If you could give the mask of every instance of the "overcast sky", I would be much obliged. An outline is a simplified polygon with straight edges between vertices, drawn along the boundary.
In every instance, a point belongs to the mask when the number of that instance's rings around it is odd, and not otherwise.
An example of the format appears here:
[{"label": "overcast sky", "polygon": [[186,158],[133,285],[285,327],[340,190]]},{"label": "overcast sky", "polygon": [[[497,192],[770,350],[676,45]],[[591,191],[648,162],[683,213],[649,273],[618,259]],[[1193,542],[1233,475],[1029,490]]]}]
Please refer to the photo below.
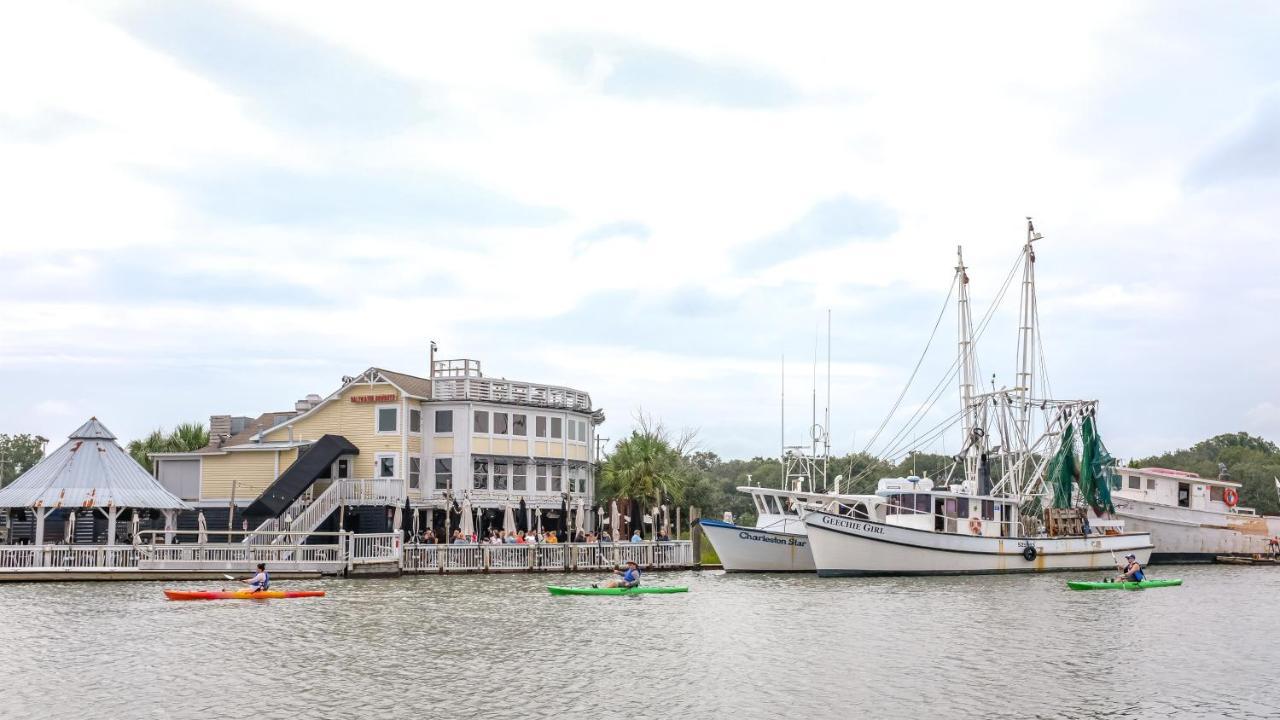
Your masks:
[{"label": "overcast sky", "polygon": [[[426,375],[428,339],[438,340],[442,356],[480,358],[486,374],[583,388],[609,416],[602,434],[618,439],[640,407],[675,427],[698,427],[702,446],[730,457],[777,454],[781,355],[787,355],[788,441],[801,442],[809,424],[814,347],[832,310],[832,438],[837,452],[863,446],[889,409],[924,347],[952,280],[956,245],[964,245],[977,317],[996,292],[1019,251],[1028,214],[1037,220],[1041,325],[1054,395],[1101,400],[1100,430],[1121,458],[1184,446],[1215,433],[1244,430],[1280,441],[1280,249],[1280,7],[1273,3],[913,4],[689,4],[363,4],[307,3],[16,3],[0,14],[0,430],[62,438],[93,414],[125,440],[180,421],[282,409],[371,365]],[[1016,318],[1011,306],[980,341],[985,384],[1012,385]],[[904,408],[919,404],[953,359],[956,322],[948,313]],[[959,406],[954,388],[933,411],[941,417]]]}]

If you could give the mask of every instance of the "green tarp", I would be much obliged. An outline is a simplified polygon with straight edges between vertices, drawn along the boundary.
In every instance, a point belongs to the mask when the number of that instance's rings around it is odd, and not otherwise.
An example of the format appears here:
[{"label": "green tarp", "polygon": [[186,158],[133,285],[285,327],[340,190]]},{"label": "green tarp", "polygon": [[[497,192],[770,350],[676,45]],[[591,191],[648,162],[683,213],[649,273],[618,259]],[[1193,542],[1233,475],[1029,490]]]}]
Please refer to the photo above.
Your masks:
[{"label": "green tarp", "polygon": [[1053,491],[1053,508],[1072,508],[1072,486],[1076,477],[1075,437],[1074,426],[1069,421],[1062,432],[1060,448],[1051,461],[1046,478]]}]

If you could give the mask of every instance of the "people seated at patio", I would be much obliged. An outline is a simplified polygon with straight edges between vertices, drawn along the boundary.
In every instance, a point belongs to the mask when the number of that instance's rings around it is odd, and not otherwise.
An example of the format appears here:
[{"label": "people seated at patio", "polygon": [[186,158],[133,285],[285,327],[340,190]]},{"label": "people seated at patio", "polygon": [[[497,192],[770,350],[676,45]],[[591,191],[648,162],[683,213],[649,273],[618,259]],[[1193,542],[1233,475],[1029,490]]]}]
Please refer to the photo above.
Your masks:
[{"label": "people seated at patio", "polygon": [[468,543],[468,539],[465,537],[460,529],[456,529],[453,533],[451,543],[456,545]]},{"label": "people seated at patio", "polygon": [[633,531],[633,534],[630,541],[633,543],[638,543],[643,542],[643,539],[638,528]]},{"label": "people seated at patio", "polygon": [[423,534],[421,540],[422,544],[437,544],[438,540],[432,528],[428,528]]}]

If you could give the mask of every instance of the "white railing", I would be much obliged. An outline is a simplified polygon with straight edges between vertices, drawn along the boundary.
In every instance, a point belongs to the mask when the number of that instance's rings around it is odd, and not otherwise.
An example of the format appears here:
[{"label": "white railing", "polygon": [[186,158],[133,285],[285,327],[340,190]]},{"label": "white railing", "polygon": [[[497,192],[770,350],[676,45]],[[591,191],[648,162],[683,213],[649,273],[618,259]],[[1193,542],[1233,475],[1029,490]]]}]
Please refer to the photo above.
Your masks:
[{"label": "white railing", "polygon": [[644,569],[688,568],[694,565],[691,543],[686,541],[655,543],[603,543],[510,545],[463,544],[453,545],[425,545],[411,544],[404,547],[402,569],[406,572],[483,572],[596,570],[609,569],[633,560]]},{"label": "white railing", "polygon": [[460,400],[487,401],[530,405],[551,408],[561,408],[589,412],[591,408],[591,401],[588,393],[569,388],[478,377],[436,377],[432,382],[432,399],[439,401],[456,401]]},{"label": "white railing", "polygon": [[[269,537],[280,537],[278,536],[268,536],[267,533],[275,533],[292,529],[292,524],[296,524],[302,517],[311,500],[305,494],[298,499],[279,517],[267,519],[256,528],[254,534],[247,536],[242,542],[249,544],[259,544],[270,541]],[[293,519],[290,527],[285,527],[284,518],[287,517]]]},{"label": "white railing", "polygon": [[398,562],[401,556],[402,544],[401,532],[393,533],[363,534],[351,535],[349,560],[352,564]]},{"label": "white railing", "polygon": [[139,555],[132,545],[44,545],[40,546],[0,546],[0,568],[137,568]]},{"label": "white railing", "polygon": [[398,478],[378,478],[374,479],[348,479],[335,483],[334,487],[339,487],[342,501],[349,505],[381,505],[396,506],[403,505],[405,501],[405,492],[403,480]]}]

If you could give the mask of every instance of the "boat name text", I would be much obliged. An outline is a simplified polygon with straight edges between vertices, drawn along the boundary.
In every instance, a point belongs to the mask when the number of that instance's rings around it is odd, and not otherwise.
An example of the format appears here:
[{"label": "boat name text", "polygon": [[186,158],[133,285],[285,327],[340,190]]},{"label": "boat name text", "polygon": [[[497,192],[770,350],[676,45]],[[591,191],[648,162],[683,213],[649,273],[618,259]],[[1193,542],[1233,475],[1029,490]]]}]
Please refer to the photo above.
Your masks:
[{"label": "boat name text", "polygon": [[738,534],[740,539],[747,540],[800,547],[806,546],[806,540],[795,538],[779,538],[766,535],[754,534],[747,531],[742,531]]},{"label": "boat name text", "polygon": [[823,515],[821,519],[824,524],[837,526],[855,531],[882,534],[884,533],[884,528],[878,525],[853,520],[846,518]]}]

